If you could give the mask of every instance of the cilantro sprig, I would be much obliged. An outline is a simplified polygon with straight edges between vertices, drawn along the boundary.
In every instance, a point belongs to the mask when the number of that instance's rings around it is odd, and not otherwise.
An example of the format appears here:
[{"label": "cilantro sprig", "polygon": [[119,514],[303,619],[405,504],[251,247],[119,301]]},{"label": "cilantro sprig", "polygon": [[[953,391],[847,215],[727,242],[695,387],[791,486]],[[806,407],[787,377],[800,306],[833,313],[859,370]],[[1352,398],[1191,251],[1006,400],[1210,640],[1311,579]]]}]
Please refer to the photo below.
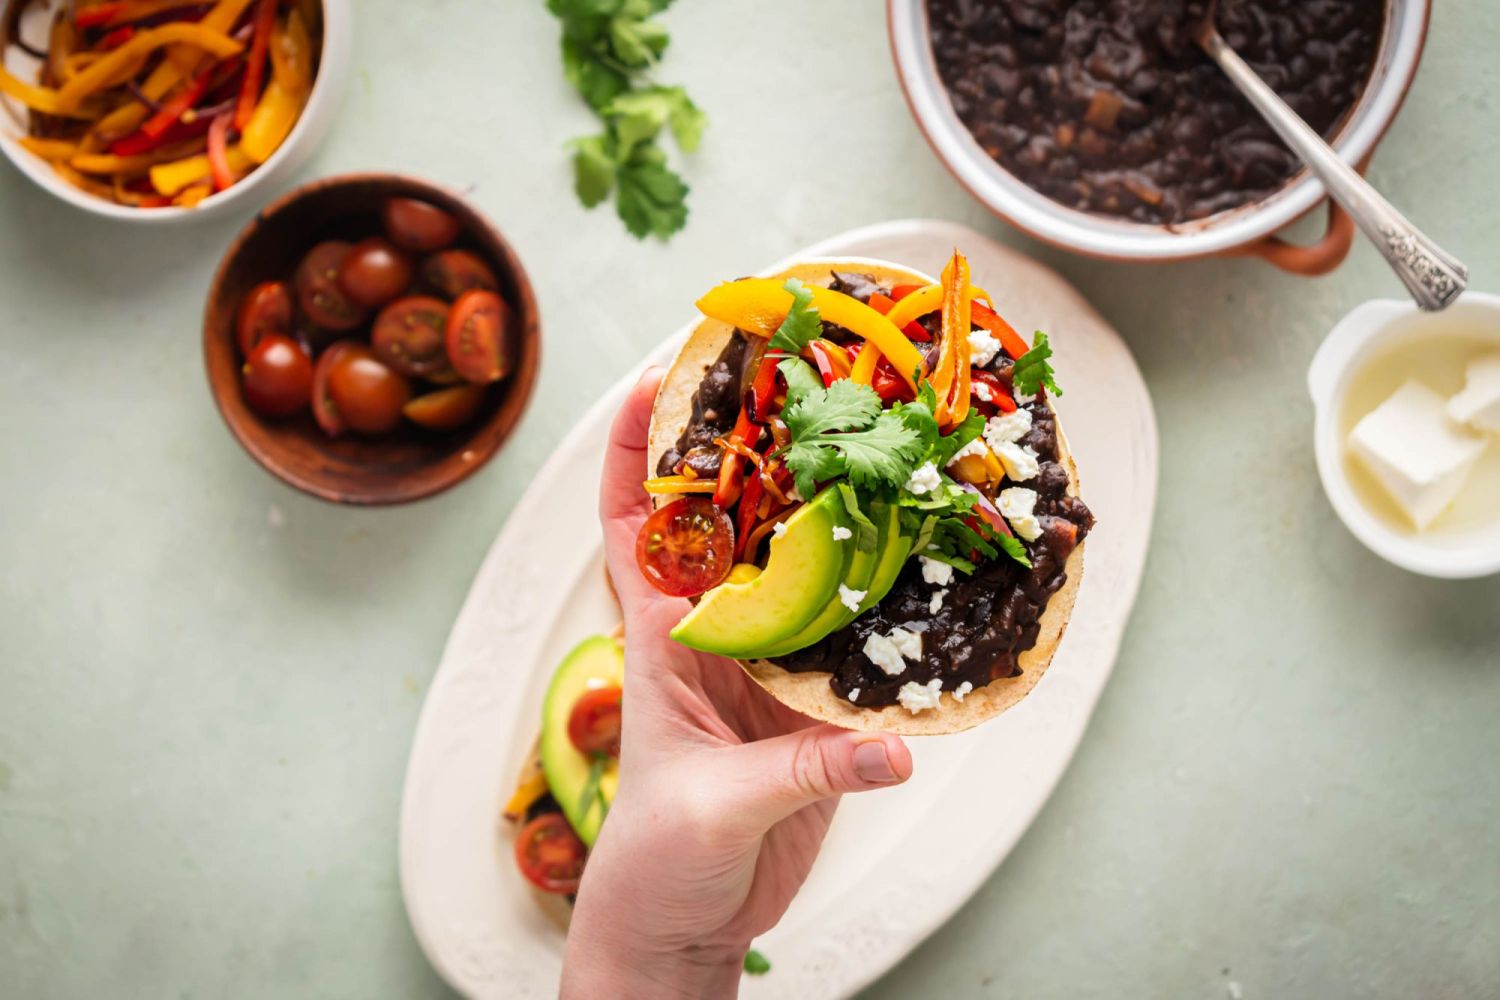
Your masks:
[{"label": "cilantro sprig", "polygon": [[603,132],[572,141],[575,191],[581,202],[590,209],[615,194],[616,210],[629,231],[639,239],[651,234],[665,239],[686,225],[688,187],[670,167],[657,139],[666,128],[684,153],[696,150],[708,120],[681,87],[655,85],[648,72],[656,66],[670,41],[666,30],[653,18],[667,8],[672,0],[547,0],[548,9],[562,22],[561,52],[565,76],[604,123]]},{"label": "cilantro sprig", "polygon": [[785,453],[786,466],[792,471],[797,490],[805,498],[811,498],[818,482],[845,476],[853,486],[872,490],[899,486],[909,477],[923,451],[921,436],[906,424],[898,412],[882,410],[881,399],[872,387],[841,379],[826,388],[818,386],[789,401],[782,415],[792,439]]},{"label": "cilantro sprig", "polygon": [[1054,371],[1048,360],[1053,354],[1046,333],[1037,330],[1033,347],[1014,363],[1013,382],[1016,393],[1029,396],[1034,395],[1044,386],[1052,395],[1061,396],[1063,391],[1056,384]]},{"label": "cilantro sprig", "polygon": [[793,295],[793,302],[785,318],[769,340],[768,349],[794,355],[798,354],[810,343],[821,336],[822,330],[821,318],[818,309],[812,305],[814,293],[797,278],[789,278],[783,287]]}]

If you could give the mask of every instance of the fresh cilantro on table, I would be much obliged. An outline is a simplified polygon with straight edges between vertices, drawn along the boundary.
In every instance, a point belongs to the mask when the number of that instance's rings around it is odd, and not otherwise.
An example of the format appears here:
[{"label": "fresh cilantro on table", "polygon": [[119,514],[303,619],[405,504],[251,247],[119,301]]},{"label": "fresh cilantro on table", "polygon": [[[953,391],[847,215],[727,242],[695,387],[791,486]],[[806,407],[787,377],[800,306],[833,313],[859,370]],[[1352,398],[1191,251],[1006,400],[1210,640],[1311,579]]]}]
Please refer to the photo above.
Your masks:
[{"label": "fresh cilantro on table", "polygon": [[669,129],[683,153],[696,150],[708,120],[682,88],[657,85],[646,74],[657,65],[670,40],[665,28],[652,19],[669,5],[671,0],[547,0],[547,7],[562,23],[561,54],[566,77],[605,124],[603,132],[572,141],[575,192],[586,207],[594,207],[615,193],[617,212],[629,231],[639,239],[652,234],[664,239],[681,229],[686,223],[688,187],[670,167],[657,139],[664,128]]},{"label": "fresh cilantro on table", "polygon": [[783,287],[793,295],[793,301],[785,318],[769,340],[768,349],[776,351],[783,351],[789,354],[798,354],[811,342],[821,336],[822,326],[818,309],[812,305],[813,293],[799,279],[789,278]]},{"label": "fresh cilantro on table", "polygon": [[1033,347],[1015,362],[1013,370],[1013,381],[1015,392],[1020,395],[1035,395],[1043,386],[1054,395],[1059,396],[1063,394],[1055,382],[1054,371],[1048,360],[1053,355],[1045,333],[1037,330]]}]

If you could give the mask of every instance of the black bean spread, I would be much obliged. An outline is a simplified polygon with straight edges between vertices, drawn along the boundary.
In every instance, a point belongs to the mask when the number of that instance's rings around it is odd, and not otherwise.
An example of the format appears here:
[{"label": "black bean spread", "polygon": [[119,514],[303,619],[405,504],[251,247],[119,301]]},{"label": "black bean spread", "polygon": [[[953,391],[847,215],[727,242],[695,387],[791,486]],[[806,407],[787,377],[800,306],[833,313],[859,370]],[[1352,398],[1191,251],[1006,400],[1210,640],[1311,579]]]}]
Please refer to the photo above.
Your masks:
[{"label": "black bean spread", "polygon": [[[1205,13],[1203,0],[927,0],[933,53],[956,113],[988,154],[1026,184],[1066,206],[1144,223],[1171,224],[1206,217],[1270,195],[1301,170],[1301,164],[1194,42],[1194,29]],[[1369,80],[1382,35],[1385,4],[1379,0],[1220,0],[1214,23],[1229,44],[1318,132],[1332,137]]]},{"label": "black bean spread", "polygon": [[[1020,443],[1035,450],[1041,471],[1024,485],[1039,494],[1034,511],[1042,530],[1036,541],[1024,543],[1033,565],[1030,569],[1004,556],[981,564],[971,576],[954,570],[951,581],[940,587],[924,580],[922,560],[912,557],[886,597],[850,625],[795,653],[776,658],[789,671],[828,671],[834,692],[862,707],[878,708],[898,703],[897,693],[906,682],[925,684],[940,677],[944,692],[952,692],[966,682],[974,688],[1021,673],[1017,657],[1037,644],[1040,619],[1051,596],[1066,583],[1065,562],[1094,525],[1093,515],[1080,499],[1067,495],[1070,476],[1060,462],[1055,416],[1043,397],[1025,405],[1032,415],[1032,429]],[[698,450],[718,452],[712,439],[725,435],[738,417],[748,359],[754,355],[746,335],[737,330],[694,394],[691,417],[678,442],[659,462],[658,475],[668,475]],[[884,634],[897,627],[923,634],[921,661],[905,661],[903,673],[890,676],[862,653],[870,634]],[[889,293],[869,276],[835,273],[833,287],[866,302],[874,291]],[[1011,389],[1012,361],[1000,351],[988,368],[1007,389]],[[854,335],[825,322],[825,337],[846,342]],[[937,590],[947,590],[936,612],[931,610]]]}]

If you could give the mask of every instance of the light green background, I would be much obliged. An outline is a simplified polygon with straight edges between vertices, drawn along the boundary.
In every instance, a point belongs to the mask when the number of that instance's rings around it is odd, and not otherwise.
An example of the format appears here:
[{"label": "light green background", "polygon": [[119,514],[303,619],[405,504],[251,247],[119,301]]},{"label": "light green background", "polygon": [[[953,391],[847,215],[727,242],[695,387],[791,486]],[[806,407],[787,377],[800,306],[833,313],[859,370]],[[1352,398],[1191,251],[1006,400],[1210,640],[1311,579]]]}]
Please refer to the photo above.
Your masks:
[{"label": "light green background", "polygon": [[[1141,600],[1089,735],[1052,801],[1002,869],[954,919],[869,993],[873,997],[1475,997],[1500,990],[1500,581],[1443,584],[1399,572],[1362,549],[1331,515],[1314,475],[1304,370],[1321,336],[1353,304],[1400,289],[1365,245],[1333,278],[1303,281],[1243,260],[1138,268],[1070,258],[1010,234],[952,182],[918,137],[895,84],[875,0],[678,3],[663,80],[686,83],[713,118],[701,152],[688,164],[693,220],[670,245],[634,244],[607,210],[585,214],[571,196],[562,143],[592,122],[561,81],[554,25],[538,0],[359,0],[355,69],[341,121],[303,179],[349,169],[393,167],[470,189],[528,262],[543,307],[546,345],[541,385],[519,437],[485,470],[450,495],[400,510],[351,511],[301,497],[264,474],[237,447],[214,413],[201,367],[198,324],[209,272],[244,216],[166,231],[104,223],[50,199],[8,167],[0,171],[0,988],[5,997],[424,997],[445,995],[407,930],[396,879],[397,807],[409,737],[446,634],[479,560],[522,490],[580,409],[683,318],[701,289],[849,227],[903,215],[959,219],[1036,253],[1069,276],[1131,342],[1154,394],[1162,429],[1161,497]],[[1500,289],[1498,8],[1485,0],[1448,0],[1439,4],[1420,76],[1370,175],[1386,193],[1472,268],[1476,288]]]}]

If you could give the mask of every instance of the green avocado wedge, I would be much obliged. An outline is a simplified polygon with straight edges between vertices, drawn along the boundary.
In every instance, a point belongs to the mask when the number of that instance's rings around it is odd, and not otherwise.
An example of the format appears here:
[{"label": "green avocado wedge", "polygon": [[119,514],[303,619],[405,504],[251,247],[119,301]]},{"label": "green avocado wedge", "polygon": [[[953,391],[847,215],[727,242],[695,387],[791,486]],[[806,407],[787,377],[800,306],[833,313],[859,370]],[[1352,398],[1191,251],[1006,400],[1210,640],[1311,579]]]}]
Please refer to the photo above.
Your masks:
[{"label": "green avocado wedge", "polygon": [[856,551],[853,539],[835,539],[835,528],[851,529],[851,519],[838,491],[828,487],[786,521],[786,532],[771,540],[766,568],[754,578],[742,583],[723,583],[707,592],[671,632],[671,638],[690,648],[736,658],[753,658],[798,634],[835,599]]},{"label": "green avocado wedge", "polygon": [[586,691],[601,687],[624,687],[624,656],[620,646],[608,636],[595,636],[584,640],[571,651],[557,668],[544,698],[539,754],[548,787],[572,827],[586,846],[592,847],[604,819],[607,803],[612,801],[618,782],[618,761],[606,759],[599,780],[599,794],[586,796],[594,762],[574,746],[568,735],[568,721],[575,703]]},{"label": "green avocado wedge", "polygon": [[865,593],[856,612],[844,604],[840,592],[836,590],[833,598],[812,622],[790,639],[773,647],[760,651],[750,658],[765,659],[785,655],[813,644],[850,623],[861,613],[874,605],[893,584],[895,577],[892,573],[878,596],[875,591],[876,577],[885,566],[889,550],[908,546],[900,537],[899,509],[893,505],[878,502],[871,505],[870,516],[877,529],[877,537],[868,549],[857,548],[842,583],[850,590]]},{"label": "green avocado wedge", "polygon": [[867,595],[861,605],[859,615],[876,605],[890,592],[912,552],[915,539],[900,532],[899,509],[893,504],[890,509],[891,524],[889,534],[885,537],[878,564],[870,582]]}]

